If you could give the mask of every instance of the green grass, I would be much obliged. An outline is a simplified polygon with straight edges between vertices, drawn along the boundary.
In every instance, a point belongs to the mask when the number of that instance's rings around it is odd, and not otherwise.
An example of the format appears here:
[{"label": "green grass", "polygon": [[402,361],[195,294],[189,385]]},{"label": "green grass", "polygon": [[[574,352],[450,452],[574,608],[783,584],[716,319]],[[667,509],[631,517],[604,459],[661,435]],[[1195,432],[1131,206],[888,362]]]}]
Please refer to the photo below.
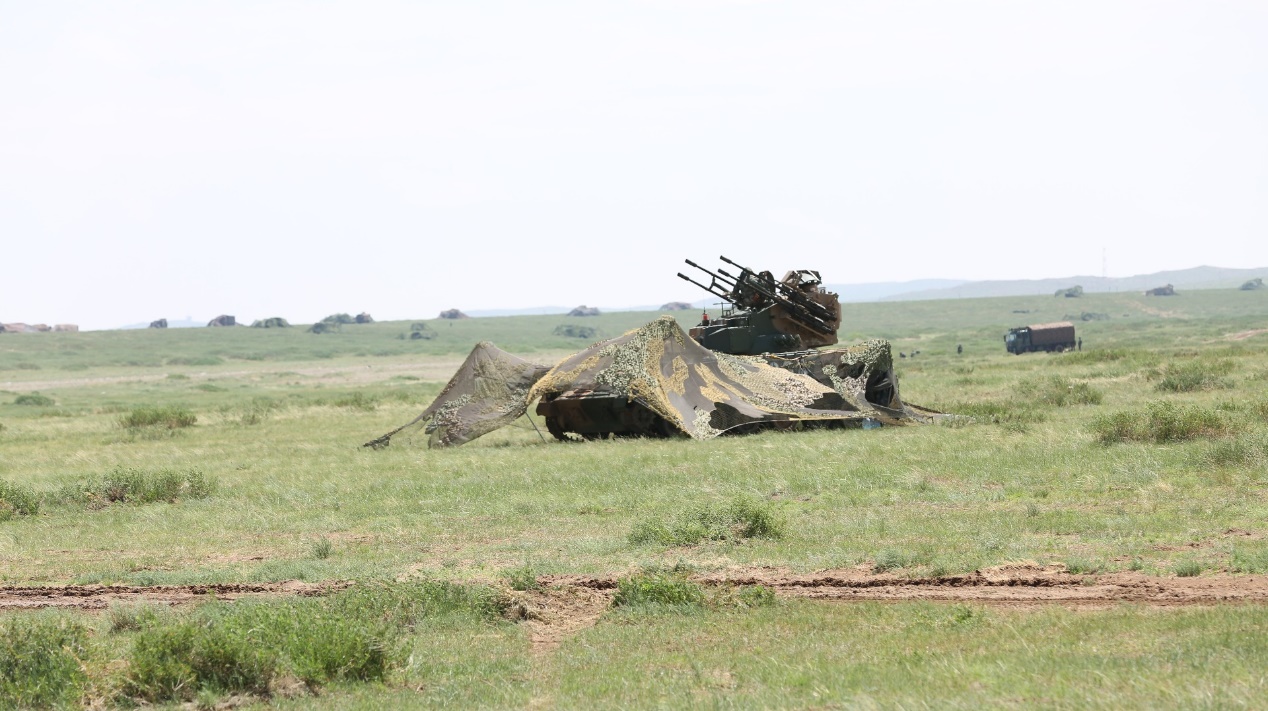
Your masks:
[{"label": "green grass", "polygon": [[706,541],[740,541],[751,538],[779,539],[785,534],[785,522],[771,504],[740,496],[729,503],[720,505],[696,505],[667,522],[657,519],[639,522],[629,534],[628,540],[635,545],[654,544],[673,546],[693,545]]},{"label": "green grass", "polygon": [[[1009,326],[1060,319],[1070,306],[1051,297],[844,305],[843,341],[877,335],[920,357],[897,362],[903,399],[963,415],[940,426],[765,434],[710,440],[544,442],[525,421],[454,450],[427,450],[422,438],[373,453],[359,445],[416,417],[473,344],[482,339],[544,363],[578,347],[576,339],[552,335],[565,316],[427,322],[435,338],[400,339],[412,322],[352,324],[322,336],[291,329],[217,329],[51,334],[4,340],[0,358],[0,508],[1,582],[165,584],[288,580],[352,580],[374,602],[275,601],[158,611],[146,608],[75,617],[87,630],[84,694],[101,699],[140,638],[153,642],[149,676],[134,689],[159,698],[215,698],[296,676],[300,657],[320,695],[269,701],[278,707],[877,706],[1219,707],[1255,704],[1266,619],[1257,607],[1202,610],[1008,610],[930,605],[840,605],[774,599],[766,588],[702,588],[700,604],[669,602],[697,590],[674,571],[766,566],[797,572],[849,567],[915,576],[963,573],[1009,562],[1062,563],[1079,574],[1132,570],[1165,575],[1268,572],[1263,522],[1268,519],[1268,336],[1228,337],[1264,327],[1268,292],[1195,292],[1162,307],[1129,294],[1083,296],[1078,307],[1111,318],[1079,324],[1084,352],[1010,356],[1000,336]],[[544,573],[610,576],[629,581],[620,606],[549,653],[532,652],[526,627],[503,622],[503,587],[542,596],[533,586]],[[360,620],[383,634],[384,663],[323,666],[322,659],[369,659],[362,647],[325,648],[294,622],[309,603],[320,621]],[[649,314],[606,314],[586,323],[613,335],[647,320]],[[242,645],[249,624],[267,627],[273,641]],[[192,679],[193,696],[165,692],[163,679]],[[223,659],[237,677],[201,671],[202,659]],[[196,426],[171,428],[155,411],[177,412]],[[1215,386],[1160,386],[1211,373]],[[421,577],[426,591],[374,581]],[[14,400],[37,392],[54,405],[18,405]],[[199,496],[187,472],[215,485]],[[198,641],[209,624],[224,635]],[[138,427],[119,426],[139,410]],[[36,618],[6,612],[5,622]]]},{"label": "green grass", "polygon": [[0,521],[6,521],[16,516],[30,516],[38,513],[41,505],[41,496],[34,489],[19,483],[0,480]]},{"label": "green grass", "polygon": [[0,621],[0,706],[7,708],[46,708],[68,706],[79,700],[85,691],[87,679],[81,664],[86,655],[88,630],[82,623],[62,616],[52,615],[25,616],[20,614]]},{"label": "green grass", "polygon": [[185,428],[194,426],[197,421],[197,416],[183,407],[139,407],[133,409],[125,415],[119,418],[119,427],[130,430],[139,430],[147,428],[155,428],[172,430]]},{"label": "green grass", "polygon": [[117,467],[112,471],[104,475],[86,477],[64,485],[55,497],[59,502],[81,504],[93,507],[100,507],[115,503],[143,504],[158,502],[173,503],[182,499],[204,499],[215,491],[215,484],[198,469],[191,469],[183,471],[169,470],[148,471],[131,468]]},{"label": "green grass", "polygon": [[1163,443],[1204,438],[1218,438],[1233,435],[1241,429],[1240,423],[1223,412],[1194,406],[1184,406],[1167,401],[1151,403],[1142,410],[1118,412],[1094,419],[1090,426],[1100,442],[1107,444],[1116,442],[1137,441]]}]

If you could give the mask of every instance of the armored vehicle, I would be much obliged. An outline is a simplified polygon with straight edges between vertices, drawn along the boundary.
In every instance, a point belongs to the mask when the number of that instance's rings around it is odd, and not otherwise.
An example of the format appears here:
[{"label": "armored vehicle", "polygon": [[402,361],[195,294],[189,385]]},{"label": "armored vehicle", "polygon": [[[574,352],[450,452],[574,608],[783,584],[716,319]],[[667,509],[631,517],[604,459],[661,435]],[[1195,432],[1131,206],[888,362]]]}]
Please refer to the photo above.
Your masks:
[{"label": "armored vehicle", "polygon": [[1038,324],[1010,329],[1005,338],[1006,348],[1009,353],[1018,354],[1040,351],[1063,351],[1075,349],[1076,343],[1075,326],[1070,322],[1056,322],[1045,324]]},{"label": "armored vehicle", "polygon": [[[721,309],[713,319],[705,311],[699,324],[688,331],[689,338],[707,350],[699,352],[698,367],[734,374],[751,362],[806,376],[822,387],[817,399],[807,398],[806,410],[781,422],[778,415],[757,421],[726,420],[724,431],[744,432],[767,427],[858,426],[910,419],[915,412],[900,401],[888,342],[876,340],[851,348],[812,350],[837,343],[842,314],[837,295],[825,289],[818,271],[791,270],[778,280],[769,272],[746,268],[722,256],[721,260],[738,271],[708,270],[687,259],[686,263],[706,275],[707,284],[679,272],[678,276],[722,300]],[[536,410],[554,436],[563,440],[571,434],[588,439],[612,436],[666,437],[681,434],[685,424],[666,421],[664,403],[657,408],[636,393],[637,388],[608,386],[602,376],[582,387],[542,388]],[[683,397],[681,368],[670,360],[653,369],[675,395],[670,400]],[[584,369],[593,360],[626,358],[608,346],[578,361],[575,367]],[[699,387],[708,392],[718,392],[704,376]],[[689,407],[681,406],[679,411],[696,412]]]}]

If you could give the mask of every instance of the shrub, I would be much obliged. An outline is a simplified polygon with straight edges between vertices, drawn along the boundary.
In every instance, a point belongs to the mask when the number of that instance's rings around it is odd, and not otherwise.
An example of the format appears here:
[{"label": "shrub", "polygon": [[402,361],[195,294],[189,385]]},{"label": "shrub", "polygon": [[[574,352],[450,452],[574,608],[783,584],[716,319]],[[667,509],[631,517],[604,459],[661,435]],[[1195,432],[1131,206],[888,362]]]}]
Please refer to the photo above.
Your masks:
[{"label": "shrub", "polygon": [[34,515],[38,513],[41,503],[41,497],[31,488],[21,484],[0,480],[0,521],[5,521],[19,515]]},{"label": "shrub", "polygon": [[29,406],[50,407],[56,405],[53,399],[37,393],[28,394],[20,395],[14,400],[13,404],[21,406]]},{"label": "shrub", "polygon": [[1195,406],[1179,406],[1169,402],[1156,402],[1149,405],[1145,411],[1124,411],[1098,417],[1091,422],[1091,429],[1101,443],[1107,444],[1126,441],[1140,441],[1160,443],[1188,440],[1201,437],[1224,437],[1234,433],[1240,428],[1223,413]]},{"label": "shrub", "polygon": [[104,506],[111,503],[127,503],[142,504],[162,501],[173,503],[180,499],[199,499],[209,497],[214,489],[214,483],[198,470],[178,471],[174,470],[144,471],[131,468],[117,467],[106,475],[89,477],[64,487],[59,498],[66,501],[88,504],[92,506]]},{"label": "shrub", "polygon": [[355,323],[355,319],[347,313],[339,313],[326,316],[320,323],[342,325]]},{"label": "shrub", "polygon": [[0,708],[43,708],[72,705],[82,697],[87,679],[80,662],[86,652],[87,630],[83,625],[65,618],[42,616],[33,617],[13,616],[0,625]]},{"label": "shrub", "polygon": [[647,572],[620,579],[612,604],[617,607],[640,606],[690,607],[702,607],[706,600],[704,589],[699,585],[680,576],[661,573]]},{"label": "shrub", "polygon": [[335,333],[340,332],[341,328],[340,323],[322,321],[311,325],[306,331],[310,333],[317,334]]},{"label": "shrub", "polygon": [[644,521],[635,525],[628,537],[629,542],[636,545],[650,544],[671,545],[691,545],[706,541],[731,541],[752,538],[779,539],[785,534],[785,523],[770,504],[741,497],[726,505],[703,505],[691,509],[668,524],[657,521]]},{"label": "shrub", "polygon": [[196,416],[184,407],[158,407],[136,408],[118,420],[120,427],[130,430],[139,430],[149,428],[174,430],[193,426],[197,421]]}]

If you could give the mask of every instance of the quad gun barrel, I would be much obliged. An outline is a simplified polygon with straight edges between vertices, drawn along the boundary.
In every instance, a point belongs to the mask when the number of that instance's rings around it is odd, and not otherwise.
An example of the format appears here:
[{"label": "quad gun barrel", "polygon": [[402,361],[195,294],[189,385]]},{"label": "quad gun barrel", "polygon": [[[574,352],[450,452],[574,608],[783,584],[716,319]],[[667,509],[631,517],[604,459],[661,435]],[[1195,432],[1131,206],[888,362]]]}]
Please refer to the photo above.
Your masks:
[{"label": "quad gun barrel", "polygon": [[741,309],[756,310],[777,304],[792,319],[805,328],[826,335],[835,335],[837,318],[833,312],[800,290],[798,280],[786,277],[784,282],[776,280],[770,272],[756,272],[733,261],[724,256],[719,256],[722,261],[740,269],[739,275],[733,275],[722,269],[711,271],[687,259],[685,263],[711,277],[708,285],[699,282],[680,272],[679,277]]}]

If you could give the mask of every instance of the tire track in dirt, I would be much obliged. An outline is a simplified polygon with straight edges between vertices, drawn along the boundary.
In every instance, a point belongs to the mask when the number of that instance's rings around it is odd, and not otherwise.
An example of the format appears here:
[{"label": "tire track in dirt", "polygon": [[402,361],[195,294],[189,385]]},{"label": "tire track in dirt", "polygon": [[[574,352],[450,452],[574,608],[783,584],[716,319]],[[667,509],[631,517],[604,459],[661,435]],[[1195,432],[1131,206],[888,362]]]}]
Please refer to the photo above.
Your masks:
[{"label": "tire track in dirt", "polygon": [[1159,607],[1229,603],[1268,604],[1268,576],[1215,574],[1191,577],[1164,577],[1135,572],[1073,574],[1060,565],[1044,566],[1023,564],[1000,566],[966,574],[921,578],[911,578],[859,569],[830,571],[794,576],[777,570],[732,571],[696,577],[697,582],[708,585],[762,585],[772,588],[779,596],[844,601],[905,601],[916,600],[984,604],[1017,607],[1056,605],[1080,607],[1105,607],[1127,602]]},{"label": "tire track in dirt", "polygon": [[350,583],[340,581],[316,584],[294,581],[280,583],[149,586],[106,585],[25,586],[0,586],[0,610],[55,608],[89,610],[104,609],[117,602],[147,602],[172,605],[210,599],[233,600],[246,596],[310,596],[321,595],[347,587]]}]

